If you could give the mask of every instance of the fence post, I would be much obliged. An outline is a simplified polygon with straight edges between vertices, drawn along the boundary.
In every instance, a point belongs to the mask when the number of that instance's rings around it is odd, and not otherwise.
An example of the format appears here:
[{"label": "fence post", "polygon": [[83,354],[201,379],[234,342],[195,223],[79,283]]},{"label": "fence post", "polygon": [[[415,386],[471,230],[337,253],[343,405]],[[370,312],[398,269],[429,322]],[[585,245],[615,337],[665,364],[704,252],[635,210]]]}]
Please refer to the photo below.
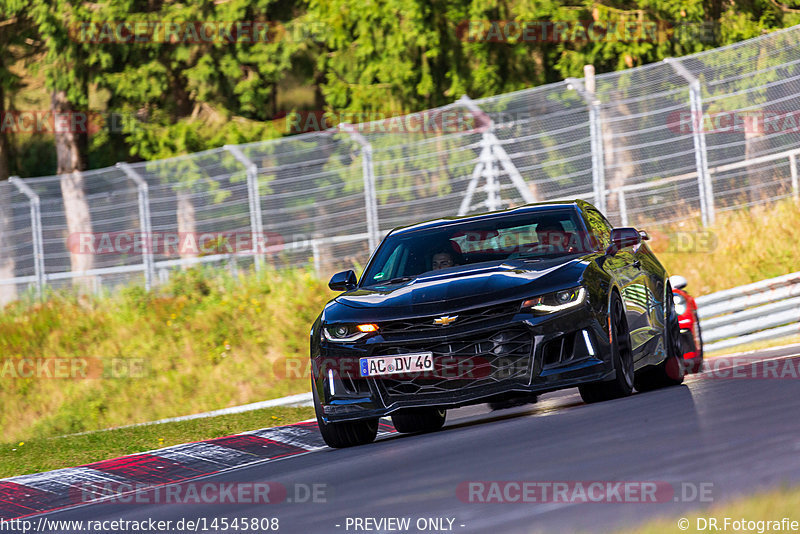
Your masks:
[{"label": "fence post", "polygon": [[600,101],[595,98],[595,89],[594,68],[590,65],[586,65],[584,70],[586,78],[586,86],[579,80],[572,78],[566,78],[567,88],[574,89],[581,96],[587,105],[589,113],[589,121],[592,167],[592,180],[595,205],[603,214],[606,210],[605,160],[602,133],[602,123],[600,113]]},{"label": "fence post", "polygon": [[378,220],[376,185],[374,171],[372,146],[366,138],[355,130],[352,124],[346,123],[339,124],[339,129],[345,132],[356,142],[362,147],[362,174],[364,182],[365,205],[367,224],[368,241],[370,252],[374,251],[377,247],[380,241],[379,218]]},{"label": "fence post", "polygon": [[154,243],[152,232],[150,211],[149,192],[149,187],[145,179],[128,164],[121,161],[115,165],[124,172],[127,177],[134,181],[137,187],[138,206],[141,232],[144,234],[144,247],[142,251],[143,266],[144,266],[145,287],[148,291],[153,287],[155,279],[155,273],[153,243]]},{"label": "fence post", "polygon": [[32,239],[33,247],[35,281],[37,298],[41,298],[46,280],[44,261],[43,243],[40,201],[39,196],[22,180],[17,176],[11,176],[8,181],[12,184],[29,199],[30,206]]},{"label": "fence post", "polygon": [[712,185],[708,168],[705,133],[703,129],[703,107],[700,81],[679,62],[670,57],[663,60],[672,67],[678,75],[685,79],[689,85],[693,140],[695,151],[696,166],[698,178],[698,188],[700,196],[702,221],[704,226],[715,223],[715,209]]},{"label": "fence post", "polygon": [[262,255],[265,243],[264,240],[263,223],[260,199],[258,179],[258,170],[257,165],[253,162],[235,145],[224,145],[223,149],[227,151],[239,162],[246,167],[248,199],[251,231],[253,241],[254,267],[257,272],[262,269],[264,259]]},{"label": "fence post", "polygon": [[311,242],[313,267],[316,275],[319,276],[321,275],[321,262],[320,251],[317,239],[312,239]]},{"label": "fence post", "polygon": [[790,169],[791,181],[792,195],[794,200],[796,201],[800,199],[800,193],[798,185],[798,173],[796,157],[796,153],[791,153],[789,156]]},{"label": "fence post", "polygon": [[626,228],[629,225],[627,209],[626,200],[623,187],[618,190],[618,202],[620,215],[621,225]]}]

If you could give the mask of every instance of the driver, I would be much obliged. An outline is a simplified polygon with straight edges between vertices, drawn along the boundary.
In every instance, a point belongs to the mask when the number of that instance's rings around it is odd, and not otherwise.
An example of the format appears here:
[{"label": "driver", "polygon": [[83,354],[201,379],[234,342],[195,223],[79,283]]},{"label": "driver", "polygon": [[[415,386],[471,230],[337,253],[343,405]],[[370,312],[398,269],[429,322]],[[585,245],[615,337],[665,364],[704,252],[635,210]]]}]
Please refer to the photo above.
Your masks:
[{"label": "driver", "polygon": [[444,251],[441,251],[434,254],[432,258],[432,270],[438,270],[447,268],[452,267],[456,265],[455,260],[452,253]]},{"label": "driver", "polygon": [[541,247],[548,247],[556,249],[564,249],[566,233],[562,224],[558,221],[548,221],[537,224],[536,231],[538,243]]}]

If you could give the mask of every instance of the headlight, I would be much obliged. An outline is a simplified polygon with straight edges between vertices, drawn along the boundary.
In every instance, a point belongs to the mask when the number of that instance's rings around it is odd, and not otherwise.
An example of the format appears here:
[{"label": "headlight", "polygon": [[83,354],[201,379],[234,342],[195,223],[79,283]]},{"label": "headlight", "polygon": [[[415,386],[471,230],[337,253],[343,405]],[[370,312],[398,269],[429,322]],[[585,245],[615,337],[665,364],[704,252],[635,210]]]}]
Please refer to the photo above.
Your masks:
[{"label": "headlight", "polygon": [[586,290],[582,287],[577,287],[552,293],[523,301],[522,308],[524,309],[528,308],[535,312],[547,313],[551,313],[571,308],[579,305],[586,299]]},{"label": "headlight", "polygon": [[687,304],[686,300],[682,295],[678,294],[673,294],[673,301],[676,312],[679,316],[684,314],[687,310]]},{"label": "headlight", "polygon": [[341,342],[350,342],[358,340],[371,333],[377,332],[379,328],[377,324],[360,324],[356,325],[348,324],[335,324],[333,325],[328,325],[323,328],[323,335],[328,341]]}]

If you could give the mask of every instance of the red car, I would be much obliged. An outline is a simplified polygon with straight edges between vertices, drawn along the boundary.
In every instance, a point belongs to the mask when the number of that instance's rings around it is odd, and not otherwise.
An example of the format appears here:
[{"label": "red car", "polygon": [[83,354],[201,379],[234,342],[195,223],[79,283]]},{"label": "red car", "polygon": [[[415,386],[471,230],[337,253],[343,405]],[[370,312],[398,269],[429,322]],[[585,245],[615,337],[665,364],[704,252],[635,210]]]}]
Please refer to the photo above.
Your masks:
[{"label": "red car", "polygon": [[679,315],[679,322],[681,343],[687,373],[697,373],[701,371],[703,363],[703,350],[700,324],[695,301],[693,297],[683,290],[687,284],[686,278],[674,274],[669,278],[673,291],[673,299],[676,311]]}]

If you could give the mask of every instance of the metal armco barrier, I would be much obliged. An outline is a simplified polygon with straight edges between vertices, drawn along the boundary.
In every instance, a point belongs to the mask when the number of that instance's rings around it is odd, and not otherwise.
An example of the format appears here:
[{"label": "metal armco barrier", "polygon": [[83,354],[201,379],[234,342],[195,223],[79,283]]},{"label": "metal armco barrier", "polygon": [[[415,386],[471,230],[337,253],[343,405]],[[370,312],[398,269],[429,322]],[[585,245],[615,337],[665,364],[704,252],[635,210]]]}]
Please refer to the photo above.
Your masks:
[{"label": "metal armco barrier", "polygon": [[800,333],[800,272],[798,272],[714,293],[696,298],[705,350],[710,351],[734,347],[753,342],[784,337]]}]

